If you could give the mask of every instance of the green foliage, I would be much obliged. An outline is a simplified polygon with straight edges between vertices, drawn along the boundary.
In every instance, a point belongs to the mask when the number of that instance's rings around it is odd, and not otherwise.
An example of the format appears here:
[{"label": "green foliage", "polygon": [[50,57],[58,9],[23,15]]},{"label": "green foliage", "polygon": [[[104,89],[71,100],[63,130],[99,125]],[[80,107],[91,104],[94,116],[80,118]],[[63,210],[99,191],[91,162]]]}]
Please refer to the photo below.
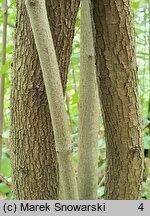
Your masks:
[{"label": "green foliage", "polygon": [[144,197],[145,197],[146,200],[150,200],[150,179],[147,179],[145,183],[144,182],[142,188],[141,192],[142,192]]},{"label": "green foliage", "polygon": [[99,188],[98,187],[97,196],[101,198],[102,197],[104,196],[104,191],[105,187],[103,186]]},{"label": "green foliage", "polygon": [[0,183],[0,194],[6,194],[10,192],[11,191],[9,187],[3,183]]},{"label": "green foliage", "polygon": [[6,64],[2,66],[0,71],[0,75],[6,73],[10,68],[10,62],[7,62]]},{"label": "green foliage", "polygon": [[[12,59],[13,47],[14,35],[15,19],[16,11],[15,2],[14,0],[10,0],[9,2],[8,0],[9,5],[8,9],[7,34],[7,39],[6,58],[6,63],[3,67],[2,64],[2,60],[0,59],[0,75],[5,73],[5,87],[4,116],[4,124],[3,139],[2,160],[1,175],[10,182],[11,182],[11,170],[9,152],[9,137],[10,117],[10,79],[11,67]],[[6,195],[6,199],[11,199],[12,195],[10,188],[8,188],[8,186],[1,182],[0,185],[0,194],[5,195]],[[4,13],[0,13],[0,38],[2,38],[3,15],[3,14]],[[2,40],[0,40],[0,56],[2,53]],[[2,0],[0,0],[0,7],[2,11]]]},{"label": "green foliage", "polygon": [[[149,0],[135,0],[131,3],[133,4],[134,14],[135,27],[136,45],[136,50],[138,67],[139,89],[140,97],[140,101],[143,127],[148,124],[149,120],[148,122],[147,116],[149,115],[149,111],[150,89],[150,53],[149,55],[150,47],[150,24],[149,19],[150,21],[150,15]],[[142,183],[144,185],[142,189],[143,195],[146,199],[150,199],[150,179],[149,181],[150,176],[150,172],[147,172],[146,181]],[[150,147],[150,132],[148,128],[144,130],[144,149],[149,151]],[[150,157],[145,160],[150,161]],[[148,170],[148,167],[145,167],[145,170]],[[145,166],[147,166],[146,164],[145,162]]]},{"label": "green foliage", "polygon": [[136,45],[137,60],[138,66],[139,85],[139,89],[141,104],[141,108],[143,120],[143,124],[144,124],[148,114],[148,105],[150,89],[150,81],[149,58],[149,11],[148,0],[141,0],[143,1],[138,0],[134,0],[133,2],[134,16],[135,25]]},{"label": "green foliage", "polygon": [[144,138],[144,149],[148,149],[146,150],[150,149],[150,135],[145,135]]},{"label": "green foliage", "polygon": [[8,157],[4,156],[2,158],[2,163],[1,172],[3,176],[10,177],[11,175],[11,174],[10,159]]}]

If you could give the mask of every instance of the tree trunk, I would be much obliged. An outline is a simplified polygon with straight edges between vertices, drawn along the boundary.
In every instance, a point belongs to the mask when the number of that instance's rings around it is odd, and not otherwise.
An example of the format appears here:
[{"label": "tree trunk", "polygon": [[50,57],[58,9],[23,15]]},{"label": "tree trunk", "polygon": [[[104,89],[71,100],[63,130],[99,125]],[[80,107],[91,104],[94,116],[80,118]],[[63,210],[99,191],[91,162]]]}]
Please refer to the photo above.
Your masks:
[{"label": "tree trunk", "polygon": [[51,28],[53,38],[57,57],[60,73],[61,79],[62,81],[63,91],[65,94],[65,90],[67,81],[68,68],[70,61],[70,57],[71,53],[72,43],[74,35],[74,30],[76,19],[77,14],[80,2],[80,0],[51,0],[46,0],[46,2],[48,17]]},{"label": "tree trunk", "polygon": [[60,77],[58,64],[54,46],[51,31],[47,17],[47,14],[45,2],[38,0],[25,0],[26,6],[30,20],[33,33],[37,49],[42,70],[43,77],[45,85],[49,107],[51,115],[54,132],[55,142],[58,160],[60,172],[60,175],[62,178],[63,187],[65,195],[65,199],[78,199],[78,193],[76,179],[74,171],[72,156],[71,136],[69,132],[67,114],[65,106],[61,82]]},{"label": "tree trunk", "polygon": [[[54,138],[48,103],[41,71],[40,65],[30,24],[27,14],[24,1],[17,0],[17,15],[16,26],[15,47],[13,59],[12,84],[11,91],[11,133],[12,169],[13,181],[14,199],[30,200],[39,199],[58,199],[58,191],[59,187],[58,176],[58,170],[55,146]],[[66,81],[74,30],[76,15],[79,4],[78,0],[64,2],[60,0],[56,2],[47,0],[47,12],[50,23],[53,25],[52,32],[62,80],[63,89],[65,92]],[[61,7],[63,3],[65,7]],[[60,14],[62,16],[56,16]]]},{"label": "tree trunk", "polygon": [[104,119],[106,140],[107,156],[106,184],[105,197],[107,199],[125,199],[123,200],[132,199],[139,199],[139,192],[142,180],[143,170],[143,152],[140,115],[137,88],[137,78],[136,63],[135,50],[133,26],[133,20],[130,1],[117,0],[117,1],[112,0],[106,1],[92,0],[93,17],[95,26],[95,44],[96,54],[97,76],[99,89],[99,93],[102,105]]},{"label": "tree trunk", "polygon": [[93,44],[93,37],[91,20],[89,2],[88,0],[82,0],[81,5],[81,24],[80,47],[80,90],[79,113],[79,152],[78,177],[79,199],[86,200],[93,200],[97,199],[97,183],[98,181],[97,176],[98,140],[98,130],[99,116],[98,103],[99,105],[98,98],[98,92],[96,80],[95,55]]}]

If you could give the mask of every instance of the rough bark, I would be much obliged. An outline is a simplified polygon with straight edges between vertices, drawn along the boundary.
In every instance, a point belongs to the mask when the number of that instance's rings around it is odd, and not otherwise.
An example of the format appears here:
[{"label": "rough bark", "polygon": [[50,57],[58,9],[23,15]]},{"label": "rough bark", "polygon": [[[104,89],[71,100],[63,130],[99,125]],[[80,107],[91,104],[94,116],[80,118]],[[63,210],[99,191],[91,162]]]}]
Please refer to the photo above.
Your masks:
[{"label": "rough bark", "polygon": [[[48,103],[43,80],[39,61],[34,40],[26,10],[24,1],[17,0],[17,16],[16,23],[15,46],[13,60],[13,62],[11,96],[11,131],[12,169],[13,181],[14,199],[26,199],[30,200],[37,199],[58,199],[58,171],[56,154],[54,138]],[[78,0],[64,2],[60,0],[56,2],[47,0],[47,13],[49,20],[49,22],[53,24],[52,32],[58,60],[62,80],[63,89],[65,90],[66,81],[72,42],[73,38],[74,28],[77,10],[79,4]],[[62,15],[56,17],[57,13]],[[64,7],[60,6],[64,3]],[[67,11],[63,9],[67,7]]]},{"label": "rough bark", "polygon": [[78,179],[79,199],[86,200],[95,200],[97,197],[97,166],[98,160],[97,162],[98,154],[98,130],[99,116],[98,103],[99,105],[98,96],[98,92],[96,80],[95,54],[93,44],[93,37],[91,20],[89,2],[88,0],[82,0],[81,5],[81,14],[80,51],[80,90],[79,113],[79,154],[78,175]]},{"label": "rough bark", "polygon": [[95,27],[95,41],[97,74],[99,93],[102,104],[106,139],[107,157],[106,182],[105,199],[138,199],[143,173],[143,149],[142,142],[141,125],[139,107],[137,88],[137,78],[136,63],[135,50],[133,26],[133,20],[131,8],[131,2],[128,0],[125,1],[121,0],[110,0],[106,1],[92,0],[92,8]]},{"label": "rough bark", "polygon": [[67,114],[65,107],[62,87],[60,78],[59,69],[52,36],[51,31],[47,17],[46,7],[45,2],[38,0],[25,0],[26,6],[30,20],[33,33],[35,40],[36,45],[42,70],[43,77],[46,90],[49,107],[51,115],[54,132],[55,141],[58,160],[59,165],[60,175],[62,178],[63,186],[65,195],[65,199],[77,199],[78,197],[77,185],[74,170],[72,158],[72,153],[71,138],[69,132]]},{"label": "rough bark", "polygon": [[65,93],[66,84],[67,82],[68,66],[69,66],[72,44],[74,33],[74,28],[76,20],[76,17],[80,2],[80,0],[56,0],[58,1],[52,0],[46,0],[46,4],[48,16],[48,18],[51,28],[53,38],[57,57],[58,61],[61,79],[62,80],[63,92]]}]

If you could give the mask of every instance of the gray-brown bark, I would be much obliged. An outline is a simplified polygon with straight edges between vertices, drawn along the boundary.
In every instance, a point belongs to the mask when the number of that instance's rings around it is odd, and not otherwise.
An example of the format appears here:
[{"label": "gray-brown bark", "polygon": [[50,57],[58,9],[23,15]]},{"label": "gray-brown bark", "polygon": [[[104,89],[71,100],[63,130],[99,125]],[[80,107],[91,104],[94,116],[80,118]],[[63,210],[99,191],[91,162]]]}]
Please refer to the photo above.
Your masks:
[{"label": "gray-brown bark", "polygon": [[74,33],[74,28],[76,20],[76,17],[79,6],[80,0],[52,0],[46,0],[46,2],[48,17],[51,28],[53,38],[57,57],[59,66],[60,74],[62,82],[63,90],[65,92],[66,83],[67,83],[68,66],[69,66],[72,44]]},{"label": "gray-brown bark", "polygon": [[96,54],[97,76],[99,89],[99,93],[102,105],[104,119],[107,149],[107,159],[106,182],[105,199],[139,199],[139,192],[142,180],[143,168],[143,152],[141,128],[139,106],[137,88],[137,78],[136,63],[134,39],[133,26],[133,21],[130,1],[116,0],[118,1],[110,0],[106,1],[92,0],[93,17],[95,26],[95,44]]},{"label": "gray-brown bark", "polygon": [[[30,199],[28,200],[37,199],[58,199],[58,189],[59,189],[57,160],[56,155],[55,145],[53,132],[48,103],[43,80],[40,65],[30,24],[27,14],[24,2],[17,0],[17,15],[16,26],[15,47],[13,61],[11,96],[11,131],[12,169],[13,181],[14,199]],[[63,88],[65,90],[66,81],[74,29],[76,15],[79,3],[78,0],[64,2],[60,0],[56,2],[47,0],[47,11],[49,22],[53,24],[52,32],[61,75]],[[56,12],[61,15],[56,18]],[[60,6],[64,3],[64,7]],[[67,7],[67,11],[63,9]]]},{"label": "gray-brown bark", "polygon": [[81,22],[80,45],[80,90],[79,113],[79,151],[78,177],[79,199],[86,200],[93,200],[97,199],[97,176],[98,140],[99,109],[98,92],[96,78],[95,55],[93,44],[93,37],[91,20],[89,2],[88,0],[82,0],[81,5]]},{"label": "gray-brown bark", "polygon": [[65,107],[62,87],[60,78],[59,69],[52,36],[48,21],[46,7],[45,2],[38,0],[25,0],[25,2],[29,17],[37,49],[42,70],[43,77],[46,90],[49,107],[51,115],[54,132],[55,142],[58,160],[59,165],[60,175],[62,179],[64,193],[65,195],[65,199],[78,199],[78,193],[76,179],[74,171],[72,156],[71,136],[70,136],[69,132],[67,115]]}]

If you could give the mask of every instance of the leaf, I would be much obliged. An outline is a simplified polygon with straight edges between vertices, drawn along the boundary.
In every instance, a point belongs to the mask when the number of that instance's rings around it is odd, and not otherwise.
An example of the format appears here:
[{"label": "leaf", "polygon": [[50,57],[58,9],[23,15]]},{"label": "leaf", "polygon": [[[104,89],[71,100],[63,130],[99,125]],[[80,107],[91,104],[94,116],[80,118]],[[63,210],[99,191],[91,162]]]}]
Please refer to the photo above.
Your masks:
[{"label": "leaf", "polygon": [[78,156],[79,155],[75,154],[73,156],[73,160],[76,164],[78,161]]},{"label": "leaf", "polygon": [[3,65],[0,71],[0,75],[6,73],[9,68],[10,68],[10,64],[12,63],[8,62],[4,65]]},{"label": "leaf", "polygon": [[146,184],[145,182],[146,190],[146,196],[147,200],[150,200],[150,179],[147,179]]},{"label": "leaf", "polygon": [[79,101],[79,91],[78,91],[72,95],[71,101],[71,105],[77,104]]},{"label": "leaf", "polygon": [[145,34],[145,30],[143,30],[140,28],[136,28],[135,31],[136,34],[141,34],[139,33]]},{"label": "leaf", "polygon": [[100,173],[105,170],[106,166],[106,163],[103,163],[98,169],[98,173]]},{"label": "leaf", "polygon": [[11,191],[7,196],[6,199],[7,200],[12,200],[13,199],[13,195]]},{"label": "leaf", "polygon": [[149,135],[145,135],[144,138],[144,149],[150,149],[150,136]]},{"label": "leaf", "polygon": [[146,196],[147,200],[150,200],[150,192],[147,192]]},{"label": "leaf", "polygon": [[138,1],[134,1],[133,0],[132,5],[134,9],[138,9],[140,5],[140,2]]},{"label": "leaf", "polygon": [[150,188],[150,179],[147,179],[146,182],[146,186]]},{"label": "leaf", "polygon": [[99,188],[98,188],[97,192],[97,196],[100,197],[102,197],[104,194],[104,186],[103,186]]},{"label": "leaf", "polygon": [[9,187],[3,183],[0,183],[0,194],[5,194],[10,192],[11,191]]},{"label": "leaf", "polygon": [[10,159],[8,157],[4,156],[2,158],[2,162],[1,171],[3,176],[10,177],[11,176],[11,172]]},{"label": "leaf", "polygon": [[3,133],[3,138],[9,138],[9,130],[8,130]]}]

